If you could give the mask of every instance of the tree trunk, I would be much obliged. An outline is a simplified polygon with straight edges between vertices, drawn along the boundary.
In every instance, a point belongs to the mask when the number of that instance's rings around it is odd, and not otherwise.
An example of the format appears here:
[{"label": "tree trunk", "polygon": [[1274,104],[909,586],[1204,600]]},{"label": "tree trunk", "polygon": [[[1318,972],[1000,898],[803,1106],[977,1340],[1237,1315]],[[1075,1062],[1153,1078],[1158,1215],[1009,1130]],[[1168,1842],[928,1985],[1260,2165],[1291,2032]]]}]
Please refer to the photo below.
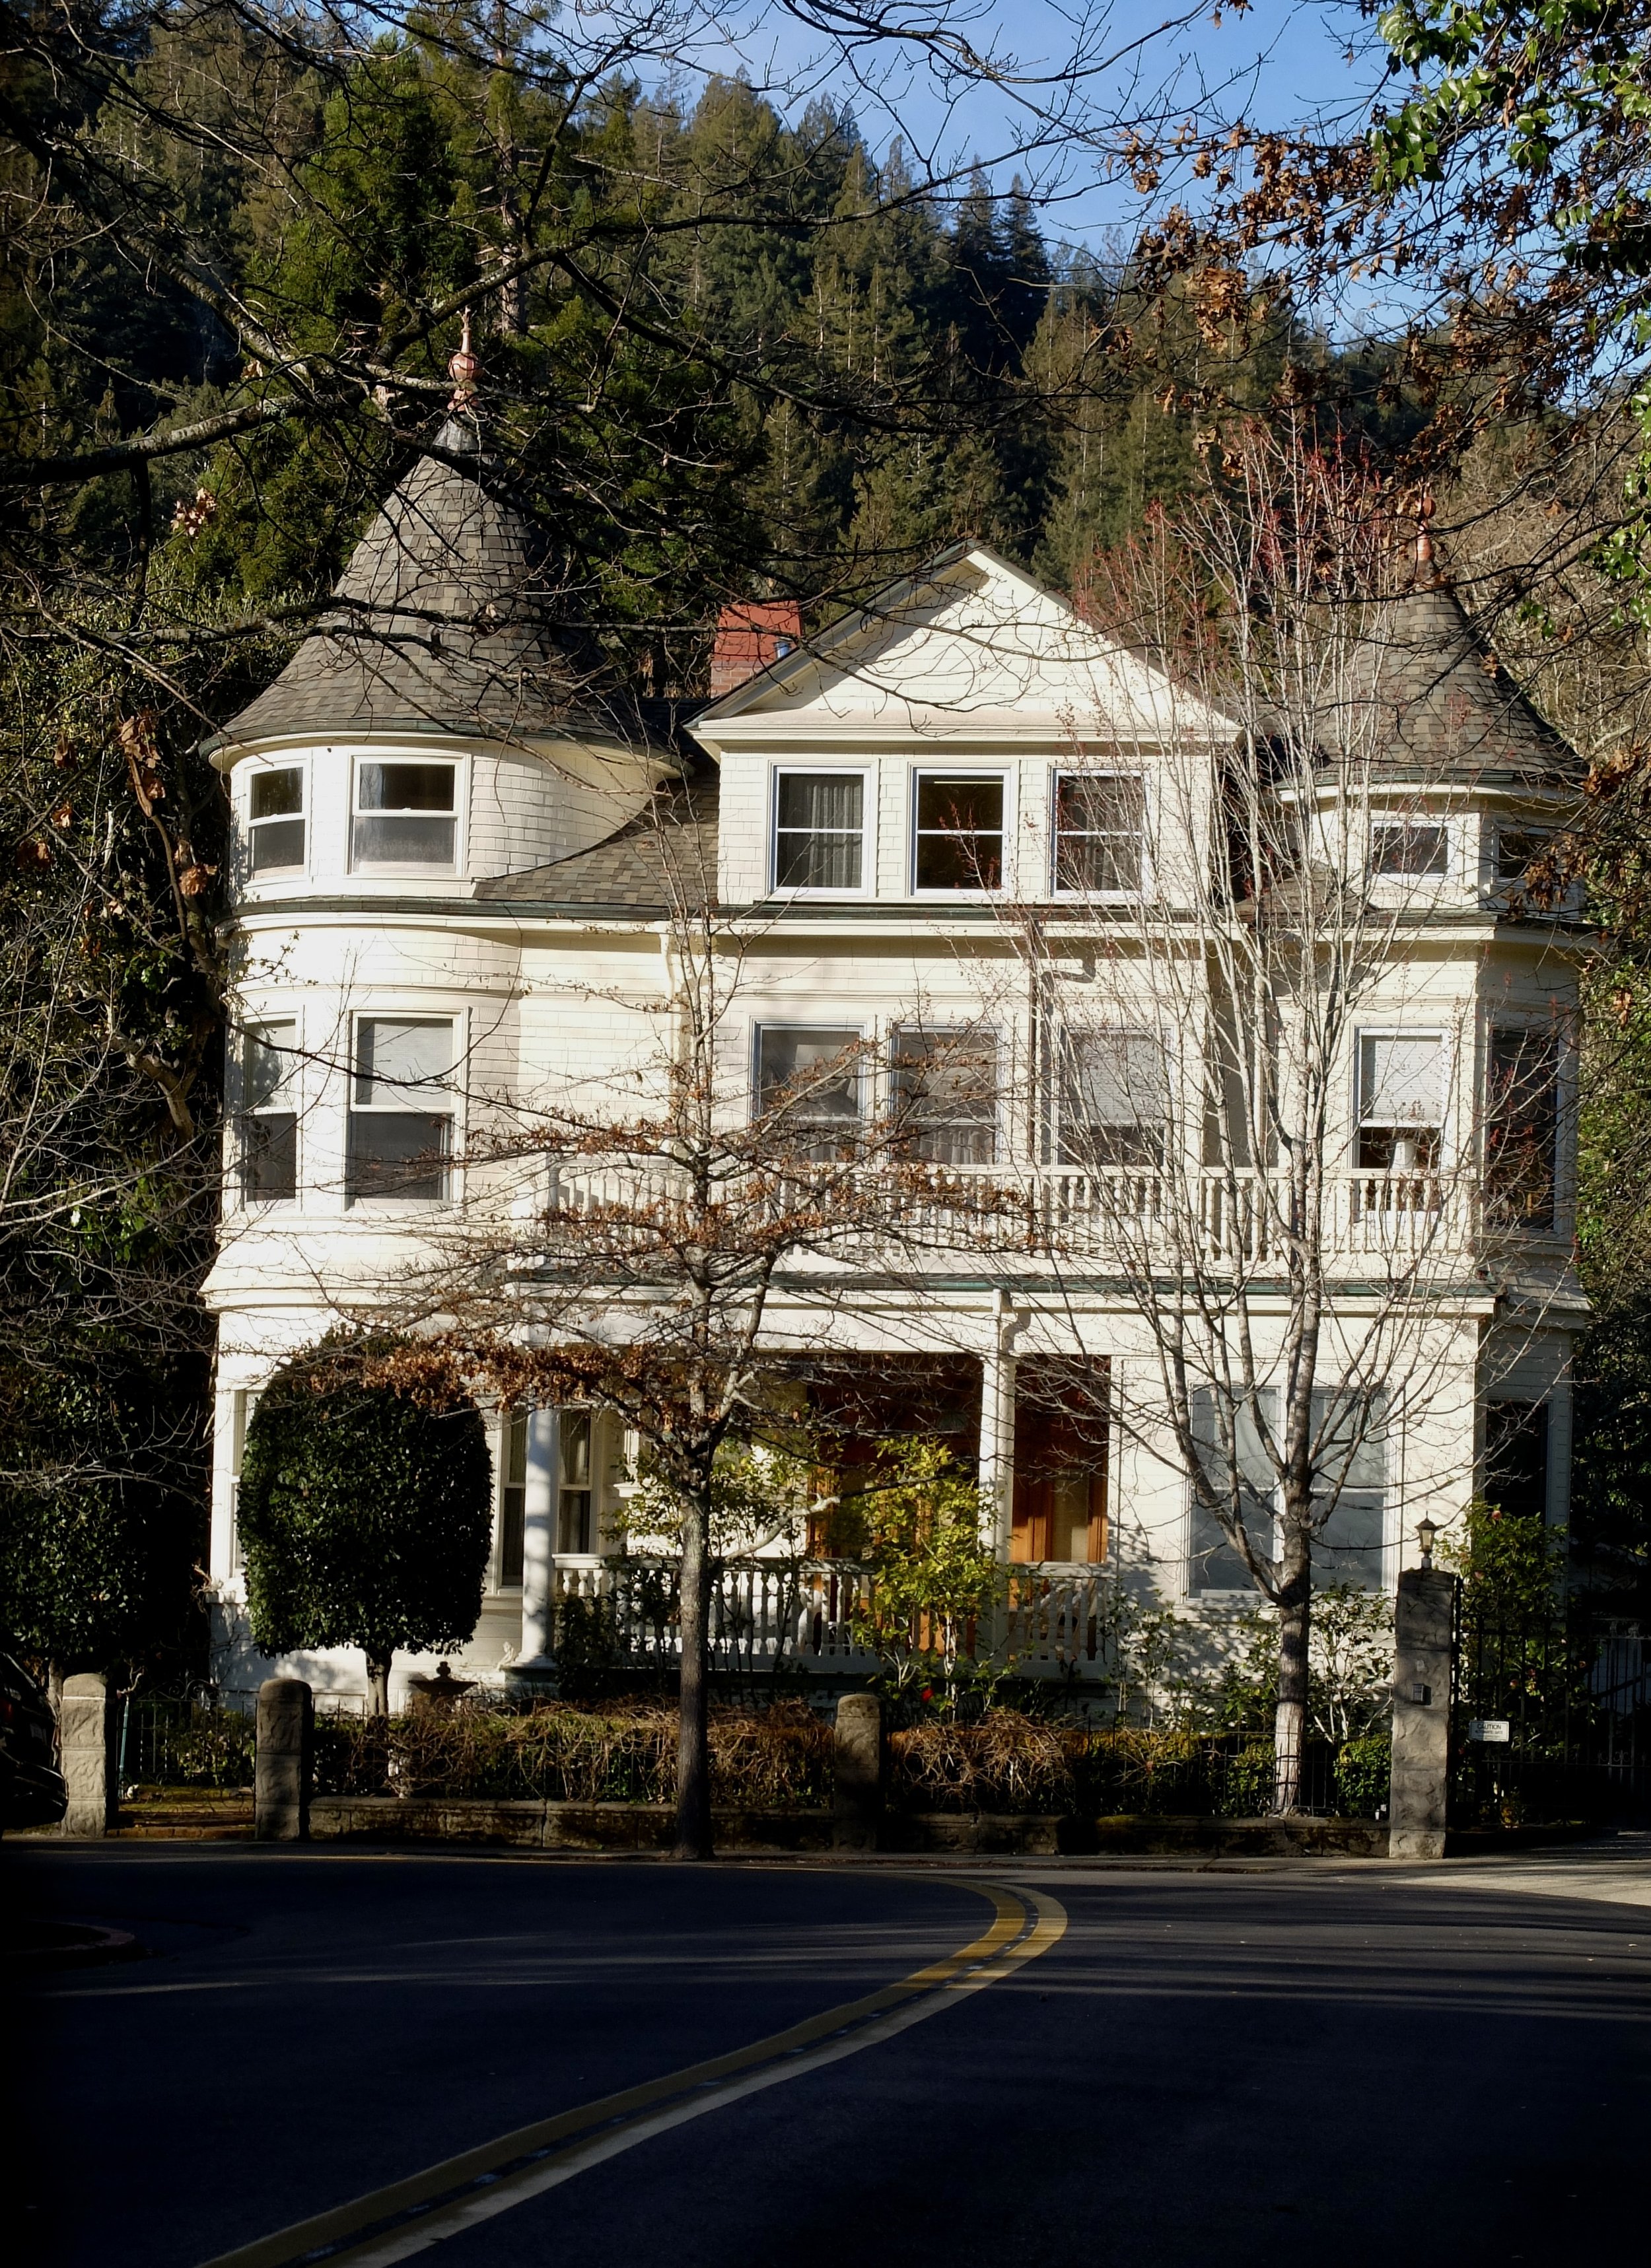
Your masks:
[{"label": "tree trunk", "polygon": [[388,1685],[392,1658],[391,1653],[376,1654],[369,1650],[366,1654],[368,1714],[376,1718],[387,1718],[389,1712]]},{"label": "tree trunk", "polygon": [[1311,1561],[1308,1561],[1286,1580],[1279,1602],[1279,1683],[1275,1718],[1275,1813],[1291,1814],[1300,1810],[1308,1716],[1308,1646],[1311,1602]]},{"label": "tree trunk", "polygon": [[707,1729],[709,1631],[708,1512],[703,1501],[686,1506],[682,1521],[679,1606],[680,1680],[677,1811],[674,1856],[680,1859],[704,1859],[713,1856]]}]

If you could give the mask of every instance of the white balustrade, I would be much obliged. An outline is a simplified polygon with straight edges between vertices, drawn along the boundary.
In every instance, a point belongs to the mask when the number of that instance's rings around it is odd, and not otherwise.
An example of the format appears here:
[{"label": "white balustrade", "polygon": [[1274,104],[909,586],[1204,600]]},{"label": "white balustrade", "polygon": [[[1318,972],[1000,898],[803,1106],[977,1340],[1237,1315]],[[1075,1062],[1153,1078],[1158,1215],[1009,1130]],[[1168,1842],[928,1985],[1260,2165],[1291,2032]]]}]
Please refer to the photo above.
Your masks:
[{"label": "white balustrade", "polygon": [[[850,1562],[755,1562],[726,1567],[718,1579],[711,1604],[712,1666],[724,1670],[771,1670],[778,1666],[869,1675],[880,1666],[877,1654],[857,1641],[856,1624],[872,1597],[870,1575]],[[1010,1662],[1022,1675],[1065,1674],[1096,1679],[1108,1674],[1109,1579],[1097,1568],[1052,1565],[1009,1569],[1004,1599],[991,1627],[972,1627],[967,1648],[977,1660]],[[657,1559],[558,1559],[553,1591],[557,1603],[604,1602],[612,1616],[615,1649],[622,1661],[673,1661],[681,1655],[674,1565]]]}]

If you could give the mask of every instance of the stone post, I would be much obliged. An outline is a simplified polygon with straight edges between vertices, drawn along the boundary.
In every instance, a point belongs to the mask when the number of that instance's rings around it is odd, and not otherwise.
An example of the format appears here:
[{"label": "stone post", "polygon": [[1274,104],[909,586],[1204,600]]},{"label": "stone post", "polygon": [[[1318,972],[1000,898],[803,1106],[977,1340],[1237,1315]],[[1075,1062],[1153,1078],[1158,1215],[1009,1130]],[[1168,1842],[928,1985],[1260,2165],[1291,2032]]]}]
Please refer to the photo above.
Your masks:
[{"label": "stone post", "polygon": [[1399,1575],[1396,1607],[1392,1744],[1389,1847],[1391,1858],[1432,1860],[1444,1856],[1447,1821],[1456,1578],[1425,1566],[1404,1571]]},{"label": "stone post", "polygon": [[882,1711],[879,1697],[868,1692],[843,1695],[837,1705],[833,1741],[834,1848],[873,1851],[878,1847],[883,1799]]},{"label": "stone post", "polygon": [[307,1682],[291,1678],[273,1678],[262,1683],[257,1698],[254,1786],[254,1837],[259,1840],[307,1840],[313,1777],[313,1695]]},{"label": "stone post", "polygon": [[118,1710],[100,1675],[77,1675],[63,1683],[59,1717],[60,1758],[69,1803],[59,1831],[71,1837],[100,1837],[117,1824],[119,1794],[117,1755]]}]

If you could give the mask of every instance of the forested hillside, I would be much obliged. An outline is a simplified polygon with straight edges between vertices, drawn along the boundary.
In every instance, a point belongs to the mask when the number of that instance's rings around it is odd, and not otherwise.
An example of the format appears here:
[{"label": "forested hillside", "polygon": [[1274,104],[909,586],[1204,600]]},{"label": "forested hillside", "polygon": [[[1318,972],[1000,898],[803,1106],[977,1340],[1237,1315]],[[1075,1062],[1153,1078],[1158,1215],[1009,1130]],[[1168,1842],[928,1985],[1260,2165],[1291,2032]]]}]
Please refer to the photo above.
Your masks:
[{"label": "forested hillside", "polygon": [[[654,47],[564,55],[537,12],[436,7],[375,38],[322,13],[187,0],[23,10],[0,61],[0,627],[11,957],[0,1226],[0,1453],[11,1619],[41,1653],[64,1661],[189,1646],[186,1536],[198,1533],[206,1333],[194,1299],[214,1219],[222,1008],[223,795],[196,743],[281,667],[369,515],[442,421],[463,312],[472,313],[488,443],[555,560],[557,602],[648,693],[703,690],[711,624],[730,598],[798,596],[820,621],[958,534],[979,536],[1083,600],[1098,556],[1221,459],[1223,423],[1247,408],[1306,418],[1325,446],[1368,446],[1373,478],[1404,482],[1404,449],[1431,410],[1398,345],[1332,345],[1294,314],[1286,271],[1264,288],[1241,262],[1069,247],[1033,196],[863,142],[850,112],[822,100],[786,114],[737,77],[677,97]],[[1538,450],[1462,521],[1457,563],[1489,562],[1478,595],[1562,724],[1603,747],[1622,658],[1544,675],[1556,653],[1597,655],[1598,588],[1532,605],[1518,512],[1588,515]],[[1641,1146],[1643,1080],[1618,1047],[1609,1089],[1619,1130],[1593,1145],[1617,1190]]]}]

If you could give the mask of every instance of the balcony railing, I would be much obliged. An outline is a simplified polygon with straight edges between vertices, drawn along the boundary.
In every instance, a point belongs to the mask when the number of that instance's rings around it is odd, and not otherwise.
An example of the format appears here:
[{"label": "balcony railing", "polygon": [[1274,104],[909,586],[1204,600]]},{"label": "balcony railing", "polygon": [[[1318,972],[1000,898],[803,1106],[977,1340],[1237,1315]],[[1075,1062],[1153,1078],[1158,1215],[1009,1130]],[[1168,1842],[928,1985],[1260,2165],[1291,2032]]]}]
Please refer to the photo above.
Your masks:
[{"label": "balcony railing", "polygon": [[[865,1167],[864,1208],[841,1204],[844,1167],[822,1167],[817,1181],[803,1167],[761,1183],[772,1207],[802,1205],[834,1191],[841,1214],[861,1214],[861,1225],[845,1222],[839,1249],[844,1260],[899,1245],[916,1261],[979,1251],[1033,1263],[1051,1258],[1126,1267],[1138,1261],[1160,1269],[1282,1265],[1294,1245],[1408,1269],[1432,1254],[1463,1256],[1475,1250],[1485,1233],[1478,1189],[1470,1174],[1420,1171],[1341,1173],[1326,1177],[1315,1219],[1304,1216],[1287,1177],[1277,1174],[1212,1168],[1030,1167],[1007,1164],[896,1172]],[[602,1163],[550,1167],[533,1197],[518,1197],[520,1214],[556,1218],[600,1239],[630,1218],[644,1238],[651,1215],[671,1215],[691,1202],[687,1178],[667,1167]],[[1555,1241],[1551,1229],[1527,1224],[1488,1230],[1500,1245]]]}]

